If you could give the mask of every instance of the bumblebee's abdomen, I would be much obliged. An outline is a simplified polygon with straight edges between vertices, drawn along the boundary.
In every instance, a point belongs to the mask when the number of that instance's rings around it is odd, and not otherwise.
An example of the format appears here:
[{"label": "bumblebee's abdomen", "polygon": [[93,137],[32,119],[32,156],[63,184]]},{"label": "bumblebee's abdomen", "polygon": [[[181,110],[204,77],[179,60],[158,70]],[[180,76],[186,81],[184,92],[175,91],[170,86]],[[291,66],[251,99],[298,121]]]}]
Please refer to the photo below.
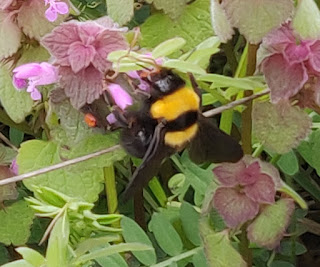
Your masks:
[{"label": "bumblebee's abdomen", "polygon": [[199,124],[195,123],[183,130],[179,131],[166,132],[164,140],[165,140],[165,144],[171,147],[178,148],[182,147],[192,140],[194,138],[198,131],[198,125]]},{"label": "bumblebee's abdomen", "polygon": [[151,117],[155,119],[159,119],[163,118],[167,121],[172,121],[176,119],[183,114],[192,111],[198,111],[199,109],[200,101],[199,97],[195,92],[195,91],[191,89],[186,87],[181,87],[183,88],[177,90],[170,94],[164,96],[160,99],[156,101],[151,105],[150,112]]}]

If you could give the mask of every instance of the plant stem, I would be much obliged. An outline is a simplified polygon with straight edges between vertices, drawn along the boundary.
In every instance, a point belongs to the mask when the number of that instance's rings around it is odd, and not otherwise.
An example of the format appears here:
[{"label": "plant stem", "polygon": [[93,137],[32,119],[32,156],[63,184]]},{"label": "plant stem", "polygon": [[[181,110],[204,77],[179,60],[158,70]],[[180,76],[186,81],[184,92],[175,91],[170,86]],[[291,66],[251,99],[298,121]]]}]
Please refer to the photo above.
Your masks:
[{"label": "plant stem", "polygon": [[[245,154],[251,154],[252,152],[252,146],[251,141],[252,143],[252,100],[251,100],[247,103],[247,107],[242,113],[242,144],[243,150]],[[248,54],[247,69],[246,74],[247,76],[251,76],[254,74],[256,66],[256,54],[258,46],[257,45],[249,44],[248,47]],[[248,97],[252,95],[254,93],[251,91],[245,91],[244,96],[244,97]]]},{"label": "plant stem", "polygon": [[105,187],[106,195],[107,199],[108,213],[111,214],[117,213],[118,203],[116,185],[115,180],[115,176],[114,169],[113,165],[112,165],[108,167],[104,167],[104,171]]},{"label": "plant stem", "polygon": [[241,254],[243,258],[246,262],[248,267],[252,266],[252,262],[253,258],[252,252],[249,247],[249,243],[250,243],[247,237],[247,224],[246,224],[241,227],[241,231],[239,249]]}]

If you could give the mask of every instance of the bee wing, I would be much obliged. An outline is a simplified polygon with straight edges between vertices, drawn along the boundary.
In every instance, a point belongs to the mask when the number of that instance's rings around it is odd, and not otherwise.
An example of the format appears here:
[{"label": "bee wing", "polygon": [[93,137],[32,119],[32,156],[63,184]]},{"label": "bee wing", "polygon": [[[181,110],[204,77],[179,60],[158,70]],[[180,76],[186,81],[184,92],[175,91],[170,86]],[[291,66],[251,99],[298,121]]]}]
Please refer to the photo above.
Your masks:
[{"label": "bee wing", "polygon": [[189,154],[192,161],[196,163],[211,162],[217,163],[224,162],[236,162],[243,157],[243,152],[241,147],[238,142],[215,126],[209,119],[204,117],[200,115],[198,123],[200,127],[196,136],[191,142],[189,149]]},{"label": "bee wing", "polygon": [[160,122],[156,127],[153,137],[143,159],[141,164],[135,171],[132,176],[130,181],[125,190],[123,194],[123,201],[126,201],[132,197],[135,191],[139,188],[143,188],[148,182],[152,178],[157,175],[160,169],[161,164],[164,159],[175,152],[172,148],[165,146],[164,141],[165,130],[164,126]]}]

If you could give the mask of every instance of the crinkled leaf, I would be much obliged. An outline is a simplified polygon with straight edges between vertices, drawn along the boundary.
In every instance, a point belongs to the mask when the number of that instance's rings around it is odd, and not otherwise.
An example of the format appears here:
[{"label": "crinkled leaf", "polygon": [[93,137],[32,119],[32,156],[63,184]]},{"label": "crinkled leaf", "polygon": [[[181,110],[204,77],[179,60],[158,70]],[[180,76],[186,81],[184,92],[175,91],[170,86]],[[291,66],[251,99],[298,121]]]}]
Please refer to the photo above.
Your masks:
[{"label": "crinkled leaf", "polygon": [[0,11],[0,60],[4,58],[8,57],[12,55],[17,51],[20,46],[21,32],[17,25],[12,21],[12,17],[9,13],[3,12]]},{"label": "crinkled leaf", "polygon": [[6,245],[12,244],[15,246],[22,245],[26,243],[30,235],[30,228],[34,217],[34,213],[32,209],[28,205],[26,201],[21,200],[16,202],[10,206],[6,207],[5,210],[0,210],[0,241]]},{"label": "crinkled leaf", "polygon": [[67,256],[68,258],[68,249],[70,229],[69,225],[69,221],[65,212],[62,217],[57,220],[52,230],[48,241],[48,245],[46,253],[47,265],[48,267],[63,266],[68,266]]},{"label": "crinkled leaf", "polygon": [[[9,184],[0,186],[0,203],[4,201],[5,200],[12,200],[17,198],[18,197],[18,193],[16,189],[16,184],[14,183]],[[1,166],[0,164],[0,180],[1,180],[14,176],[11,170],[6,166]]]},{"label": "crinkled leaf", "polygon": [[294,210],[294,203],[292,199],[286,198],[278,201],[275,204],[266,206],[261,213],[248,228],[248,237],[250,241],[256,243],[257,245],[271,249],[275,248],[279,243],[282,238],[285,231],[289,223],[292,214]]},{"label": "crinkled leaf", "polygon": [[49,104],[50,112],[46,119],[46,121],[50,128],[50,132],[55,141],[62,145],[66,145],[72,147],[88,136],[94,134],[95,130],[89,127],[85,122],[84,118],[84,114],[72,107],[69,101],[65,100],[63,102],[56,104],[50,102]]},{"label": "crinkled leaf", "polygon": [[223,186],[228,187],[233,187],[237,185],[238,184],[237,175],[238,174],[245,170],[246,166],[244,162],[243,161],[239,161],[236,163],[223,163],[215,168],[214,168],[213,172],[214,174],[218,179],[218,180]]},{"label": "crinkled leaf", "polygon": [[214,195],[213,202],[214,207],[218,210],[219,213],[223,218],[226,224],[230,227],[235,227],[242,223],[254,218],[258,214],[259,210],[259,203],[255,202],[248,197],[243,193],[238,192],[237,189],[220,187],[216,191]]},{"label": "crinkled leaf", "polygon": [[298,32],[301,37],[305,39],[317,39],[320,35],[320,13],[317,5],[314,0],[302,0],[304,1],[299,1],[298,4],[295,15],[293,19],[292,25],[294,29]]},{"label": "crinkled leaf", "polygon": [[[28,179],[24,181],[25,186],[32,191],[34,190],[33,185],[46,186],[57,190],[69,196],[80,198],[89,202],[93,202],[97,200],[99,194],[103,188],[102,184],[103,180],[103,170],[100,168],[94,168],[90,167],[84,168],[77,165],[66,168],[64,168]],[[33,140],[22,143],[17,159],[19,167],[19,173],[25,173],[61,162],[60,155],[60,150],[56,144],[49,142],[37,140]]]},{"label": "crinkled leaf", "polygon": [[315,168],[319,176],[320,174],[320,160],[319,162],[320,154],[320,130],[316,130],[311,133],[307,141],[302,141],[298,148],[298,150],[301,155],[307,162],[309,164],[314,168]]},{"label": "crinkled leaf", "polygon": [[50,57],[50,55],[48,51],[42,46],[38,45],[39,46],[30,46],[26,51],[25,49],[22,55],[18,62],[18,65],[20,65],[33,62],[39,62],[48,61]]},{"label": "crinkled leaf", "polygon": [[164,13],[168,15],[170,18],[174,20],[180,17],[184,10],[185,6],[188,1],[186,0],[174,0],[176,1],[168,0],[154,0],[153,2],[154,6],[158,9],[162,9]]},{"label": "crinkled leaf", "polygon": [[[57,20],[53,22],[49,22],[45,16],[45,12],[48,6],[46,8],[44,1],[24,1],[18,13],[17,19],[19,27],[22,28],[23,32],[31,38],[34,38],[38,40],[46,34],[50,32],[65,19],[68,15],[60,15],[59,13]],[[60,1],[68,2],[64,0],[60,0]]]},{"label": "crinkled leaf", "polygon": [[152,57],[156,59],[157,58],[167,56],[178,50],[184,46],[186,42],[183,38],[177,37],[165,41],[163,42],[153,49],[152,53]]},{"label": "crinkled leaf", "polygon": [[293,1],[289,0],[271,0],[267,1],[263,0],[226,0],[221,3],[226,12],[229,18],[232,25],[240,30],[240,31],[246,38],[250,42],[255,44],[259,43],[264,36],[271,30],[279,26],[284,22],[288,20],[293,13],[294,9]]},{"label": "crinkled leaf", "polygon": [[33,105],[33,101],[30,96],[30,94],[24,91],[20,91],[16,90],[12,83],[11,73],[5,65],[0,68],[0,97],[1,103],[11,119],[17,123],[24,121],[25,117],[30,113]]},{"label": "crinkled leaf", "polygon": [[199,232],[199,222],[200,216],[199,212],[196,211],[192,205],[187,202],[183,202],[180,208],[180,216],[182,224],[183,229],[187,237],[194,245],[199,246],[201,245],[201,242]]},{"label": "crinkled leaf", "polygon": [[108,0],[107,2],[106,0],[108,14],[112,19],[120,25],[123,25],[130,21],[133,16],[134,12],[134,0]]},{"label": "crinkled leaf", "polygon": [[290,151],[289,153],[283,154],[277,162],[277,164],[281,171],[289,175],[293,175],[297,173],[299,170],[299,164],[298,160],[294,151]]},{"label": "crinkled leaf", "polygon": [[162,250],[168,254],[168,255],[173,256],[180,254],[182,252],[183,246],[181,239],[179,235],[175,229],[169,221],[163,214],[159,213],[154,213],[151,220],[149,224],[149,228],[153,233],[154,234],[157,241]]},{"label": "crinkled leaf", "polygon": [[0,164],[3,165],[10,165],[15,157],[16,157],[17,153],[18,152],[8,146],[4,146],[3,144],[0,144]]},{"label": "crinkled leaf", "polygon": [[23,258],[25,260],[31,264],[36,267],[41,267],[44,263],[45,265],[45,259],[38,251],[31,249],[27,247],[18,247],[20,248],[16,248],[16,250]]},{"label": "crinkled leaf", "polygon": [[231,242],[228,237],[228,233],[224,231],[220,232],[214,232],[211,228],[207,221],[203,219],[200,224],[200,230],[206,257],[209,266],[221,267],[230,266],[236,266],[243,267],[247,266],[245,262],[242,258],[238,251],[232,246]]},{"label": "crinkled leaf", "polygon": [[233,27],[232,26],[227,16],[225,11],[222,6],[219,0],[211,0],[210,10],[211,12],[211,18],[212,26],[216,35],[220,38],[221,42],[225,43],[231,38],[234,33]]},{"label": "crinkled leaf", "polygon": [[154,47],[164,41],[177,36],[184,38],[186,40],[186,44],[183,48],[184,52],[193,48],[207,38],[212,36],[212,28],[210,24],[209,0],[198,0],[186,6],[181,16],[177,20],[173,21],[166,15],[157,13],[149,17],[141,27],[141,31],[143,39],[141,41],[141,46],[146,47]]},{"label": "crinkled leaf", "polygon": [[[124,239],[127,243],[134,242],[135,242],[147,245],[151,247],[152,247],[152,244],[149,238],[143,230],[136,222],[131,219],[127,217],[123,217],[121,220],[121,227],[123,230],[122,234]],[[156,263],[156,255],[154,250],[149,250],[145,251],[138,251],[132,252],[135,257],[143,264],[147,266],[149,266]]]},{"label": "crinkled leaf", "polygon": [[283,154],[288,152],[293,148],[297,147],[302,140],[307,137],[310,131],[311,121],[308,115],[304,111],[297,107],[293,107],[288,103],[280,103],[276,105],[265,102],[263,103],[255,103],[253,110],[253,126],[254,132],[259,141],[265,145],[268,148],[277,153]]}]

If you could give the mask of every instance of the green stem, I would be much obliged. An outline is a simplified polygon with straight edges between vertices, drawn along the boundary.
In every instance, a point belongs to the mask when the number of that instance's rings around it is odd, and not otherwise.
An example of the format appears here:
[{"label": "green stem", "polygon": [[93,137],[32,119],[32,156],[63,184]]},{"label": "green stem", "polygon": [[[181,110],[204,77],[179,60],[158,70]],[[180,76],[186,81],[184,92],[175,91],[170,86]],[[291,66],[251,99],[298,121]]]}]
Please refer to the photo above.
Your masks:
[{"label": "green stem", "polygon": [[250,242],[249,241],[247,236],[247,232],[246,227],[247,229],[247,224],[246,224],[241,227],[241,231],[239,249],[241,254],[243,258],[246,262],[248,267],[252,266],[253,257],[252,252],[249,247]]},{"label": "green stem", "polygon": [[[252,152],[252,143],[251,145],[252,139],[252,101],[247,102],[247,107],[242,113],[242,144],[243,150],[245,154],[251,154]],[[254,74],[256,66],[256,54],[258,46],[257,45],[249,44],[248,47],[248,54],[247,69],[246,74],[247,76],[251,76]],[[246,91],[245,90],[244,97],[248,97],[254,93],[251,91]]]},{"label": "green stem", "polygon": [[161,207],[165,207],[167,202],[167,198],[165,193],[159,181],[156,177],[154,177],[148,182],[149,187],[161,206]]},{"label": "green stem", "polygon": [[111,166],[107,167],[104,168],[104,171],[105,187],[107,199],[108,213],[111,214],[117,213],[118,203],[116,187],[115,178],[114,168],[112,164]]},{"label": "green stem", "polygon": [[263,152],[264,148],[265,147],[261,144],[259,144],[259,145],[255,150],[252,155],[252,157],[259,157],[262,152]]}]

